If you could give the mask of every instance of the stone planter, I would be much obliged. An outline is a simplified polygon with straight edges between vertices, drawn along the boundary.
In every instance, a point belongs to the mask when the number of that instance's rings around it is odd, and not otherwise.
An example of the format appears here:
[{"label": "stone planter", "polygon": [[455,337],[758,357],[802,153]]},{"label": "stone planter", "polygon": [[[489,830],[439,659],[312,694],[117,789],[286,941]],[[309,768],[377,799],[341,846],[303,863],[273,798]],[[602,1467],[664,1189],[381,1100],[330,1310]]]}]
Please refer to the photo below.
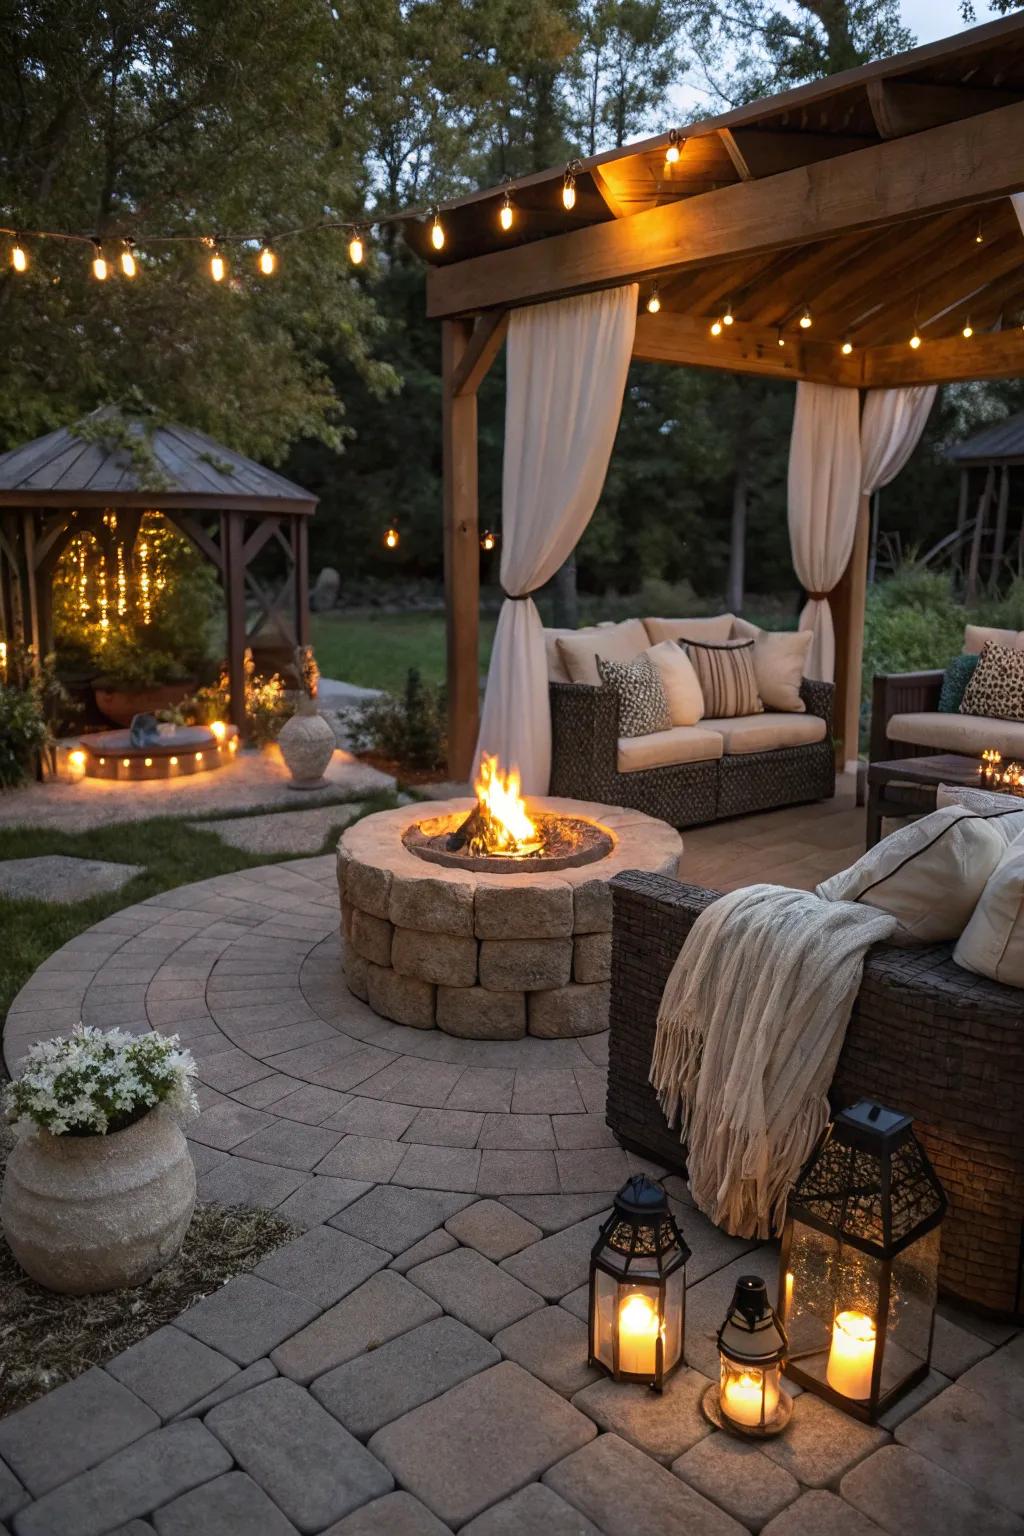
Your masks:
[{"label": "stone planter", "polygon": [[159,1105],[126,1129],[106,1135],[56,1137],[42,1130],[20,1137],[9,1157],[0,1205],[0,1219],[11,1251],[28,1276],[50,1290],[68,1294],[85,1294],[138,1285],[168,1263],[179,1251],[191,1218],[196,1192],[195,1172],[185,1137],[170,1111]]},{"label": "stone planter", "polygon": [[313,789],[322,787],[326,782],[323,775],[336,747],[335,735],[327,721],[317,713],[316,701],[304,696],[300,701],[295,714],[285,723],[278,737],[278,744],[285,762],[292,776],[291,787],[295,789]]}]

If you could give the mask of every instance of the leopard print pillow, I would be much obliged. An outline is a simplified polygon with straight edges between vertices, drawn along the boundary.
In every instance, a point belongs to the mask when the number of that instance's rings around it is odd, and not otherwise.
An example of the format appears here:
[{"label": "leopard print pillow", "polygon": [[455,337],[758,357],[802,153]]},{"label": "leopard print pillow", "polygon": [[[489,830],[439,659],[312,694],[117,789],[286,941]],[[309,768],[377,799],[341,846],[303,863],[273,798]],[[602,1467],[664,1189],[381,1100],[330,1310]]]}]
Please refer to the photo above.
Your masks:
[{"label": "leopard print pillow", "polygon": [[613,687],[618,695],[619,719],[619,737],[633,737],[655,733],[670,729],[672,722],[666,698],[658,673],[645,653],[629,663],[614,662],[597,655],[596,662],[602,682]]},{"label": "leopard print pillow", "polygon": [[960,713],[1024,722],[1024,649],[1008,648],[988,640],[983,646],[977,666],[968,683],[959,707]]}]

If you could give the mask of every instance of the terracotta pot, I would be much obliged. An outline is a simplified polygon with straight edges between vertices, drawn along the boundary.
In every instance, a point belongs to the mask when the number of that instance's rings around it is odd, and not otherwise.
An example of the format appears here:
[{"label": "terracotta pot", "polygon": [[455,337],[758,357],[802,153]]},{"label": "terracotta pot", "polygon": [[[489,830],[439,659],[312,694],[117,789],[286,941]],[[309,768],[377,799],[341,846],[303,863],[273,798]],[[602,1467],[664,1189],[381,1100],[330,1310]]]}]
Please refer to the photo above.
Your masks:
[{"label": "terracotta pot", "polygon": [[300,701],[295,714],[285,722],[278,737],[278,744],[285,762],[292,776],[292,789],[309,789],[322,787],[325,782],[323,775],[336,747],[335,735],[329,724],[317,712],[316,701],[304,696]]},{"label": "terracotta pot", "polygon": [[171,1111],[159,1105],[126,1129],[106,1135],[55,1136],[42,1129],[21,1137],[9,1155],[0,1204],[0,1220],[12,1253],[27,1274],[47,1289],[66,1294],[85,1294],[139,1285],[177,1255],[189,1225],[196,1196],[195,1171],[185,1138]]},{"label": "terracotta pot", "polygon": [[196,683],[194,678],[135,689],[106,688],[98,682],[94,683],[94,693],[98,709],[112,722],[121,726],[130,726],[133,716],[139,713],[155,713],[163,709],[171,709],[194,694]]}]

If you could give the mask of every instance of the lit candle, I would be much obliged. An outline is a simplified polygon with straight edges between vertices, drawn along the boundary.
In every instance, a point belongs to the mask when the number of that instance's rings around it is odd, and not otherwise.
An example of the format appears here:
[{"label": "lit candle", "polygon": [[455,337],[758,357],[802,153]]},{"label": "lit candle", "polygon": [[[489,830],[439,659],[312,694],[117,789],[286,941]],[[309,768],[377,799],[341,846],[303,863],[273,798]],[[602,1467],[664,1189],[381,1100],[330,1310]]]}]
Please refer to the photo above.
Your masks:
[{"label": "lit candle", "polygon": [[788,1323],[792,1313],[792,1309],[794,1285],[794,1277],[793,1272],[787,1272],[785,1278],[784,1317]]},{"label": "lit candle", "polygon": [[227,728],[224,722],[218,720],[211,723],[210,730],[218,742],[225,740]]},{"label": "lit candle", "polygon": [[876,1341],[876,1331],[874,1321],[865,1314],[855,1311],[842,1311],[836,1315],[826,1374],[827,1383],[841,1394],[852,1399],[864,1399],[870,1396]]},{"label": "lit candle", "polygon": [[779,1388],[774,1379],[757,1370],[749,1370],[737,1375],[729,1374],[722,1391],[721,1404],[723,1412],[736,1423],[752,1427],[760,1425],[762,1417],[762,1398],[765,1422],[771,1422],[778,1406]]},{"label": "lit candle", "polygon": [[656,1349],[658,1334],[658,1318],[656,1309],[646,1297],[635,1293],[624,1299],[619,1311],[619,1370],[626,1373],[654,1376],[656,1371]]}]

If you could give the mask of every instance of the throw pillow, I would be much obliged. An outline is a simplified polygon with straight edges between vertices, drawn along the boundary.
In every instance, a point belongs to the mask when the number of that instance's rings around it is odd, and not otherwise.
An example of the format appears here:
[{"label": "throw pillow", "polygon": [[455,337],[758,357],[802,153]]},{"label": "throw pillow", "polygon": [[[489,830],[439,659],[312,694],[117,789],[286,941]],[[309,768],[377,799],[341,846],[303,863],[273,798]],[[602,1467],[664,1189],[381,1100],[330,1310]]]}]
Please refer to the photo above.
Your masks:
[{"label": "throw pillow", "polygon": [[893,914],[899,924],[891,942],[904,945],[937,943],[959,937],[968,922],[985,885],[1005,849],[1003,840],[989,822],[962,806],[947,806],[891,833],[848,868],[818,885],[815,892],[821,899],[860,902]]},{"label": "throw pillow", "polygon": [[962,654],[954,659],[945,670],[937,707],[939,712],[959,712],[965,691],[978,664],[979,654]]},{"label": "throw pillow", "polygon": [[965,969],[1015,987],[1024,987],[1024,847],[1014,844],[1008,848],[986,884],[974,911],[953,952],[953,960]]},{"label": "throw pillow", "polygon": [[656,669],[647,655],[642,655],[630,662],[623,663],[607,660],[599,655],[596,659],[601,681],[613,687],[618,695],[619,721],[618,733],[620,737],[632,737],[648,735],[670,729],[672,723],[665,695]]},{"label": "throw pillow", "polygon": [[657,672],[665,697],[673,726],[693,726],[704,716],[704,703],[699,681],[691,661],[682,646],[672,641],[665,641],[648,649],[644,654],[649,657]]},{"label": "throw pillow", "polygon": [[648,648],[649,643],[643,621],[634,618],[618,624],[596,627],[555,639],[558,653],[571,681],[598,687],[601,681],[596,664],[598,654],[607,660],[623,663],[631,661]]},{"label": "throw pillow", "polygon": [[1024,651],[1010,648],[987,641],[983,647],[975,671],[966,688],[960,706],[960,713],[1020,721],[1024,721]]},{"label": "throw pillow", "polygon": [[765,708],[773,711],[806,713],[806,706],[800,692],[807,657],[813,638],[812,631],[776,631],[762,630],[748,621],[738,618],[734,622],[734,638],[752,639],[754,643],[754,662],[757,690]]},{"label": "throw pillow", "polygon": [[763,703],[758,693],[754,661],[754,641],[738,640],[716,645],[688,642],[687,650],[699,682],[703,698],[705,719],[723,719],[747,716],[763,712]]},{"label": "throw pillow", "polygon": [[952,805],[963,806],[987,820],[1007,846],[1024,834],[1024,800],[1011,794],[967,786],[952,786],[939,784],[936,796],[936,808]]},{"label": "throw pillow", "polygon": [[730,639],[733,632],[734,617],[731,613],[717,616],[685,619],[645,618],[644,622],[651,646],[667,640],[688,642],[692,640],[707,643],[724,643]]}]

